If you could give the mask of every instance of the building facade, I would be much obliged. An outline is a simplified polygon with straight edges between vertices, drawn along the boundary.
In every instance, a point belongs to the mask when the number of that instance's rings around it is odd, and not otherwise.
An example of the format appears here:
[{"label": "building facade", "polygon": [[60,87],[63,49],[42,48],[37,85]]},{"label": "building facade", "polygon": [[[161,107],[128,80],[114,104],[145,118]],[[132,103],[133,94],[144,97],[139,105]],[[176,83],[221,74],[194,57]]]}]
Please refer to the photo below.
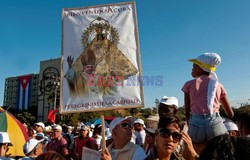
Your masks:
[{"label": "building facade", "polygon": [[59,106],[60,88],[60,74],[61,58],[54,59],[46,60],[40,62],[40,70],[39,74],[30,74],[19,76],[5,78],[4,100],[3,105],[6,106],[11,106],[16,109],[22,111],[28,110],[32,107],[36,107],[37,111],[37,121],[47,122],[48,114],[49,110],[55,108]]},{"label": "building facade", "polygon": [[38,104],[38,90],[39,78],[39,74],[30,74],[26,75],[11,77],[5,79],[4,99],[3,105],[6,106],[10,106],[18,110],[27,110],[32,106],[37,106]]},{"label": "building facade", "polygon": [[40,63],[39,82],[39,86],[38,97],[39,95],[38,104],[38,111],[37,120],[40,121],[47,122],[49,110],[54,109],[59,106],[60,88],[60,74],[61,58],[56,58],[58,59],[53,59],[42,61]]}]

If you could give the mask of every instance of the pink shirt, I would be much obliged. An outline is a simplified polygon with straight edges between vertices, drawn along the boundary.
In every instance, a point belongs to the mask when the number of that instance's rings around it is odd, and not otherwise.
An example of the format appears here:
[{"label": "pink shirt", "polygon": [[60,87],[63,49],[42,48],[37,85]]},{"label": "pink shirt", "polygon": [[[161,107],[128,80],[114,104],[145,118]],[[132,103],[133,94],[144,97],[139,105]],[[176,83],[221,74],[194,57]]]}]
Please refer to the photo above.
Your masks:
[{"label": "pink shirt", "polygon": [[[181,90],[185,93],[189,94],[190,98],[190,106],[191,114],[208,114],[211,112],[208,110],[207,103],[207,96],[208,86],[210,78],[208,76],[202,75],[202,76],[186,82]],[[221,98],[225,97],[226,93],[226,92],[222,84],[218,83],[217,85],[215,97],[213,107],[213,112],[219,112]]]}]

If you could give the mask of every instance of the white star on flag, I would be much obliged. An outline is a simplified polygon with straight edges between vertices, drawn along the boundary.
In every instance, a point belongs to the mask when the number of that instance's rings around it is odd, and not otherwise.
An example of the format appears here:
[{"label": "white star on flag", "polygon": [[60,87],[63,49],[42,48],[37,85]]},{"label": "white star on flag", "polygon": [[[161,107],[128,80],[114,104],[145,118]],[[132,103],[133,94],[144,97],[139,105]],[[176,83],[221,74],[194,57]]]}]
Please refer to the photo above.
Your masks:
[{"label": "white star on flag", "polygon": [[28,81],[25,79],[23,79],[23,83],[26,83]]}]

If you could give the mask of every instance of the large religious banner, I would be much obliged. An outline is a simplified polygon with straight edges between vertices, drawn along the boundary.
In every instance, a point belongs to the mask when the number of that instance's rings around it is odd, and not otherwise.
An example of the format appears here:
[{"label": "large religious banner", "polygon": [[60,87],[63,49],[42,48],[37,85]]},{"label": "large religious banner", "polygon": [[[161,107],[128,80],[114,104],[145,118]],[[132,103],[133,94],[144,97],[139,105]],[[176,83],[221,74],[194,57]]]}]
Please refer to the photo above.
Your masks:
[{"label": "large religious banner", "polygon": [[121,3],[81,8],[63,9],[62,14],[62,47],[61,96],[60,113],[84,112],[117,109],[143,107],[144,105],[141,65],[140,58],[139,43],[135,4],[134,2],[129,2],[125,3]]}]

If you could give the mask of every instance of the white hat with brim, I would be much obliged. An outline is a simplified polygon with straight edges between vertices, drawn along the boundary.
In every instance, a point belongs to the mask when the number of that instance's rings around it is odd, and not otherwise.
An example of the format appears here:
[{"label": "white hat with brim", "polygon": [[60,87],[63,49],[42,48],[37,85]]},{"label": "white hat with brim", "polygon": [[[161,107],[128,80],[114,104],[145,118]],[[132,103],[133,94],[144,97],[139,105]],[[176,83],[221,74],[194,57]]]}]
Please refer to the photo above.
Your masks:
[{"label": "white hat with brim", "polygon": [[178,107],[178,99],[176,97],[172,97],[164,96],[163,97],[160,102],[161,103],[167,105],[176,105],[174,106]]},{"label": "white hat with brim", "polygon": [[238,131],[238,127],[237,126],[234,122],[230,121],[225,121],[224,124],[228,132],[229,131],[234,131],[232,130]]},{"label": "white hat with brim", "polygon": [[111,121],[111,122],[109,127],[112,134],[112,131],[116,126],[117,125],[126,120],[128,120],[132,125],[136,119],[136,118],[131,116],[129,117],[124,117],[126,118],[121,117],[117,117]]},{"label": "white hat with brim", "polygon": [[23,147],[24,154],[26,155],[30,153],[37,145],[39,143],[43,142],[44,139],[40,140],[35,139],[31,139],[25,143]]},{"label": "white hat with brim", "polygon": [[192,62],[192,63],[196,64],[202,68],[203,70],[208,72],[213,71],[213,73],[221,62],[221,57],[216,53],[207,53],[209,52],[205,53],[201,55],[195,59],[189,59],[188,61]]},{"label": "white hat with brim", "polygon": [[36,124],[34,125],[41,126],[44,130],[45,126],[43,122],[37,122],[39,123],[34,123]]},{"label": "white hat with brim", "polygon": [[134,124],[137,123],[144,125],[144,121],[141,119],[136,119],[134,122]]},{"label": "white hat with brim", "polygon": [[7,132],[0,132],[0,143],[7,143],[11,146],[12,146],[9,136]]},{"label": "white hat with brim", "polygon": [[54,127],[53,125],[53,130],[57,130],[62,131],[62,127],[59,125],[55,125]]}]

